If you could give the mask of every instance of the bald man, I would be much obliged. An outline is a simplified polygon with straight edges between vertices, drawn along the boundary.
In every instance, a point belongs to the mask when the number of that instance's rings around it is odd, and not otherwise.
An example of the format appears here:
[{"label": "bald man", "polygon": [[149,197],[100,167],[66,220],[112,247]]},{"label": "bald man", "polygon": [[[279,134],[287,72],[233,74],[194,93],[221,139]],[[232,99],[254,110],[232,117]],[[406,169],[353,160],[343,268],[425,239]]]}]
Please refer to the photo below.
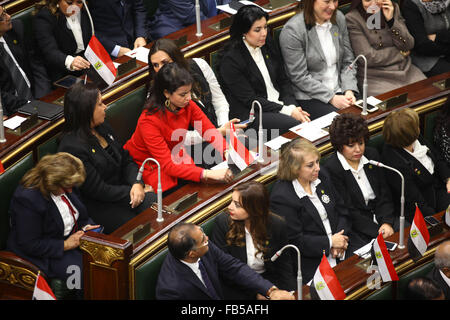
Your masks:
[{"label": "bald man", "polygon": [[293,300],[294,296],[288,292],[277,288],[241,261],[224,252],[211,242],[200,227],[194,224],[182,222],[173,227],[168,235],[168,246],[169,252],[163,264],[159,274],[156,290],[156,298],[162,300],[223,300],[222,286],[219,279],[223,278],[255,292],[255,297],[259,293],[273,300]]},{"label": "bald man", "polygon": [[432,271],[428,274],[428,278],[429,278],[435,281],[443,291],[445,295],[446,300],[450,300],[450,240],[447,240],[439,245],[436,250],[435,254],[434,263],[435,265]]}]

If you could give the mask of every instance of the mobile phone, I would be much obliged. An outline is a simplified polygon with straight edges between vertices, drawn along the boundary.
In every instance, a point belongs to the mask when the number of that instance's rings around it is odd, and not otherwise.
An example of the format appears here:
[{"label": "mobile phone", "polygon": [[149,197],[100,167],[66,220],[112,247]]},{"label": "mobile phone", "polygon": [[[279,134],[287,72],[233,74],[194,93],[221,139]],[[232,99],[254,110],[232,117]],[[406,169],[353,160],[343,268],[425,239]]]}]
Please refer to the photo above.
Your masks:
[{"label": "mobile phone", "polygon": [[237,124],[246,124],[251,122],[250,119],[248,119],[243,121],[242,121]]},{"label": "mobile phone", "polygon": [[68,89],[69,88],[74,84],[83,80],[80,78],[78,78],[72,75],[68,75],[54,82],[54,85],[57,86]]},{"label": "mobile phone", "polygon": [[[368,103],[367,104],[367,112],[369,112],[369,113],[377,111],[379,108],[376,106],[372,105]],[[363,100],[359,99],[361,100],[356,101],[355,105],[360,108],[362,109],[363,107]]]},{"label": "mobile phone", "polygon": [[436,218],[435,218],[432,216],[425,216],[424,219],[429,225],[434,226],[440,223],[439,222]]},{"label": "mobile phone", "polygon": [[90,231],[94,232],[101,233],[103,232],[104,228],[105,227],[101,226],[100,227],[92,229],[85,231],[86,232]]},{"label": "mobile phone", "polygon": [[394,251],[396,249],[397,245],[397,243],[391,242],[389,241],[385,241],[386,246],[389,251]]}]

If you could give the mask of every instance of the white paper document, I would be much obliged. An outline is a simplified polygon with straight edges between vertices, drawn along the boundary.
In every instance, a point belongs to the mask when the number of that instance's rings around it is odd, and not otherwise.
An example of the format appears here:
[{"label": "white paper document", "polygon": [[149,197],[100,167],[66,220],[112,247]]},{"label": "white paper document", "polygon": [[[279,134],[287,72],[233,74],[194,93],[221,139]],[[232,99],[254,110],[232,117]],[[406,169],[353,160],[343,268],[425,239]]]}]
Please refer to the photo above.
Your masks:
[{"label": "white paper document", "polygon": [[333,120],[338,114],[337,112],[332,112],[309,122],[305,122],[291,128],[289,130],[306,139],[312,142],[328,135],[328,132],[322,129],[329,126]]},{"label": "white paper document", "polygon": [[282,145],[286,143],[291,141],[291,139],[286,138],[282,136],[279,136],[267,142],[264,145],[272,149],[272,150],[276,150],[280,149]]},{"label": "white paper document", "polygon": [[14,130],[18,127],[19,127],[22,122],[26,120],[27,120],[27,118],[19,116],[15,116],[13,117],[8,119],[3,122],[4,126],[12,130]]},{"label": "white paper document", "polygon": [[133,58],[135,57],[138,60],[147,64],[148,64],[148,56],[150,49],[143,47],[139,47],[126,53],[125,55],[130,57]]},{"label": "white paper document", "polygon": [[372,239],[369,243],[355,251],[354,250],[354,254],[358,255],[359,256],[364,259],[370,256],[370,252],[372,247],[372,245],[375,240],[376,239]]},{"label": "white paper document", "polygon": [[375,106],[380,103],[384,101],[378,99],[373,96],[371,96],[367,98],[367,103],[371,105]]},{"label": "white paper document", "polygon": [[[225,12],[233,15],[237,13],[237,10],[233,9],[228,4],[224,5],[219,5],[218,4],[217,9],[221,10]],[[265,11],[267,12],[271,12],[272,11],[264,8],[263,8],[256,4],[250,1],[243,0],[239,1],[239,2],[245,5],[254,5],[259,7]]]}]

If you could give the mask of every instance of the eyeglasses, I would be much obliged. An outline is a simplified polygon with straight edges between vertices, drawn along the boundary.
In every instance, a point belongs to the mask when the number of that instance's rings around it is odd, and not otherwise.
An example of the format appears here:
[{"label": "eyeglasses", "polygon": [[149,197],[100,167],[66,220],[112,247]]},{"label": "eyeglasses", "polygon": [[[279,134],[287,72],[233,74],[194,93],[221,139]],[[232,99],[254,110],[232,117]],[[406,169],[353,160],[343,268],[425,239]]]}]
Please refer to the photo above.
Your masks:
[{"label": "eyeglasses", "polygon": [[2,14],[0,16],[0,22],[2,22],[6,20],[6,16],[8,15],[5,8],[3,6],[1,7],[2,9]]}]

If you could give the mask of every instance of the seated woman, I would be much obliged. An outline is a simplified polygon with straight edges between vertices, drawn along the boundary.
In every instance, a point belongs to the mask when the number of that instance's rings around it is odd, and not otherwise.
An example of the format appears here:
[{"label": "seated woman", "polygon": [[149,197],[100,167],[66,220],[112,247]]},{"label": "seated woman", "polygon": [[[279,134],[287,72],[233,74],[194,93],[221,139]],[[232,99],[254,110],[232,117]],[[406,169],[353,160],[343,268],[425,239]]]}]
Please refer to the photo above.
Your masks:
[{"label": "seated woman", "polygon": [[[383,128],[383,137],[385,142],[382,154],[382,163],[392,167],[400,171],[404,178],[404,195],[405,199],[404,212],[406,221],[411,223],[414,217],[416,203],[424,216],[432,215],[447,208],[450,203],[450,168],[437,151],[420,136],[419,117],[416,111],[409,108],[405,108],[398,111],[391,112],[385,120]],[[400,199],[401,193],[401,177],[396,173],[386,169],[386,179],[393,193],[392,199]],[[400,213],[399,202],[394,200],[395,212]]]},{"label": "seated woman", "polygon": [[297,103],[310,113],[313,119],[333,111],[351,106],[356,100],[355,96],[358,92],[356,71],[349,68],[354,56],[348,34],[345,18],[341,11],[337,10],[338,0],[302,0],[299,5],[301,10],[285,24],[280,35],[280,45],[288,75],[292,84]]},{"label": "seated woman", "polygon": [[415,43],[414,48],[411,53],[413,63],[428,77],[429,77],[450,71],[450,31],[448,26],[450,17],[450,2],[441,0],[411,0],[402,2],[401,10],[410,34],[414,37]]},{"label": "seated woman", "polygon": [[49,79],[44,85],[42,80],[39,86],[45,86],[48,94],[52,89],[52,83],[61,78],[70,74],[76,76],[81,76],[82,70],[90,68],[90,63],[82,56],[92,35],[91,26],[88,15],[81,1],[51,0],[43,0],[36,4],[35,15],[33,19],[34,42],[38,57],[43,60]]},{"label": "seated woman", "polygon": [[[220,52],[219,61],[219,81],[230,104],[230,117],[248,120],[253,101],[256,100],[261,104],[263,112],[262,119],[263,128],[267,130],[274,129],[279,130],[279,134],[283,134],[293,127],[305,121],[309,121],[308,114],[303,111],[301,107],[297,107],[288,78],[285,73],[281,57],[273,42],[267,36],[267,23],[269,15],[257,6],[249,5],[240,8],[233,18],[233,22],[230,28],[230,40]],[[255,115],[258,115],[249,128],[257,129],[259,125],[259,107],[255,107]]]},{"label": "seated woman", "polygon": [[[170,39],[162,38],[155,42],[149,52],[149,60],[151,64],[149,80],[147,84],[147,97],[150,97],[153,80],[157,72],[167,63],[176,62],[179,66],[183,67],[190,72],[194,80],[192,87],[192,99],[202,110],[211,122],[219,131],[224,137],[230,128],[230,122],[228,117],[229,109],[229,105],[227,100],[224,95],[213,71],[207,62],[200,58],[185,59],[182,53],[174,41]],[[186,134],[185,145],[194,145],[203,142],[203,137],[196,131],[191,128]],[[230,120],[235,124],[235,129],[241,129],[246,127],[246,125],[238,124],[239,119]],[[204,148],[208,142],[204,142]],[[188,147],[188,151],[193,152]]]},{"label": "seated woman", "polygon": [[139,168],[127,152],[122,147],[110,126],[105,122],[106,108],[102,101],[101,93],[94,85],[77,83],[66,92],[64,100],[64,106],[65,126],[58,150],[68,152],[81,159],[86,169],[86,179],[80,188],[83,199],[91,217],[98,223],[104,226],[105,233],[109,234],[147,208],[155,201],[156,197],[149,186],[145,186],[142,181],[136,181],[137,174]]},{"label": "seated woman", "polygon": [[[147,100],[142,113],[138,120],[137,126],[135,131],[124,147],[139,166],[149,157],[156,159],[161,167],[161,180],[162,190],[172,192],[179,183],[179,179],[198,182],[208,180],[230,182],[233,177],[232,171],[228,169],[207,170],[199,167],[187,153],[183,145],[183,141],[188,127],[201,128],[202,137],[221,153],[223,160],[227,145],[225,140],[195,102],[191,100],[191,93],[193,78],[187,70],[176,63],[170,63],[163,66],[156,76],[151,90],[152,94]],[[144,182],[156,189],[157,185],[158,175],[155,164],[148,161],[143,176]],[[201,156],[202,160],[210,155],[206,153],[193,157]],[[193,124],[197,122],[197,127]]]},{"label": "seated woman", "polygon": [[[352,47],[355,55],[357,56],[361,54],[365,56],[367,60],[367,70],[368,96],[375,96],[426,78],[424,74],[413,64],[410,55],[410,51],[414,46],[414,38],[410,35],[402,17],[398,4],[394,3],[390,0],[385,0],[378,2],[378,0],[352,0],[350,12],[345,15]],[[364,62],[358,59],[358,68],[357,76],[360,90],[362,87],[364,76]],[[371,30],[368,28],[368,21],[374,17],[374,23],[375,31],[370,23]],[[372,8],[379,10],[372,14]]]},{"label": "seated woman", "polygon": [[440,151],[448,166],[450,166],[450,100],[448,97],[445,105],[441,108],[443,109],[437,117],[434,132],[434,143],[438,150]]},{"label": "seated woman", "polygon": [[306,284],[312,279],[324,253],[332,267],[341,261],[351,256],[355,250],[366,244],[357,234],[352,234],[351,219],[349,211],[339,193],[334,187],[328,174],[320,169],[319,161],[320,157],[318,149],[307,140],[299,138],[283,146],[281,153],[277,175],[279,179],[272,188],[270,199],[270,205],[271,211],[285,218],[287,225],[287,234],[289,243],[297,246],[301,253],[301,266],[303,281]]},{"label": "seated woman", "polygon": [[345,113],[335,117],[329,129],[330,141],[336,151],[326,162],[325,166],[329,173],[335,189],[340,191],[348,206],[352,215],[352,230],[367,242],[376,237],[381,232],[385,239],[394,233],[394,222],[398,223],[398,219],[394,220],[394,206],[384,175],[384,169],[369,164],[369,160],[381,161],[377,149],[366,146],[369,136],[369,132],[366,121],[359,115],[349,113]]},{"label": "seated woman", "polygon": [[[67,153],[62,152],[44,156],[35,167],[28,171],[23,177],[12,198],[10,206],[11,220],[11,230],[8,237],[7,249],[30,261],[42,270],[48,278],[56,278],[62,280],[65,285],[66,280],[71,273],[67,273],[69,266],[78,266],[82,272],[82,253],[78,248],[80,244],[80,239],[86,231],[99,227],[93,224],[84,205],[76,192],[75,188],[81,185],[85,179],[86,173],[82,162],[77,158]],[[68,287],[60,291],[67,293]],[[74,293],[73,298],[82,296]]]},{"label": "seated woman", "polygon": [[[176,31],[184,28],[195,23],[196,23],[195,0],[159,0],[158,8],[149,21],[149,32],[152,38],[156,40]],[[200,19],[203,20],[217,15],[218,12],[217,5],[223,5],[228,3],[232,0],[202,0],[200,3]]]},{"label": "seated woman", "polygon": [[[222,213],[216,218],[210,239],[225,252],[246,263],[254,270],[268,280],[275,284],[278,288],[286,290],[296,290],[296,278],[293,272],[292,260],[289,252],[284,252],[274,263],[269,259],[279,250],[288,244],[285,220],[269,211],[269,197],[264,184],[253,181],[238,185],[233,189],[232,200],[228,208],[228,213]],[[244,290],[231,284],[227,284],[223,287],[225,299],[237,299],[250,300],[258,298]]]}]

